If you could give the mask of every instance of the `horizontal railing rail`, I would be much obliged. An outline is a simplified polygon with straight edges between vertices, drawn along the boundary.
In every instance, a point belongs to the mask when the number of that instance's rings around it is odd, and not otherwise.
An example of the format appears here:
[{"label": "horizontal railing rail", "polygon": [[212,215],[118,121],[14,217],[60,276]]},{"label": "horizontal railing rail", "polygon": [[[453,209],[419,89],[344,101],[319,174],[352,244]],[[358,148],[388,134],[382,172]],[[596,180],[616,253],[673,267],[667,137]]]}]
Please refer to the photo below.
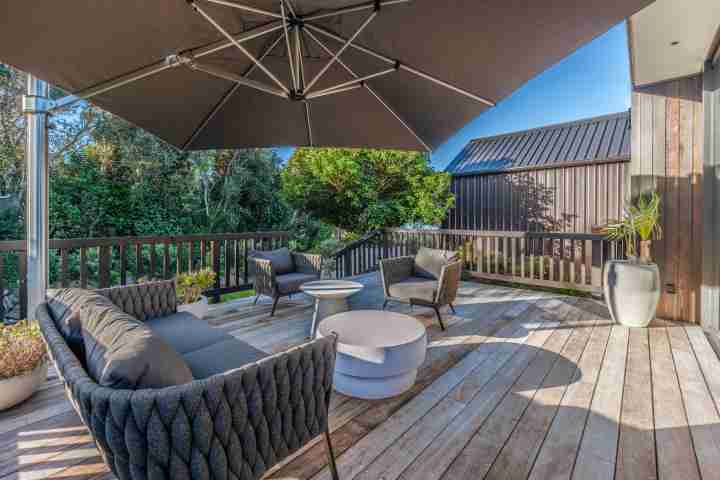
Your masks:
[{"label": "horizontal railing rail", "polygon": [[[253,250],[267,250],[288,245],[289,233],[282,231],[260,232],[227,233],[192,235],[89,238],[73,239],[51,239],[49,243],[49,288],[75,287],[86,288],[101,288],[132,283],[145,279],[170,279],[181,273],[207,268],[216,272],[216,283],[206,294],[217,299],[221,294],[244,290],[251,288],[248,265],[248,253]],[[24,240],[0,241],[0,320],[26,318],[27,291],[26,274],[27,265],[26,244]]]},{"label": "horizontal railing rail", "polygon": [[375,232],[347,246],[335,254],[337,278],[357,275],[377,269],[381,259],[416,254],[420,246],[457,251],[463,260],[465,273],[477,278],[510,282],[531,285],[579,290],[598,294],[602,292],[602,268],[607,260],[622,258],[624,250],[621,242],[609,240],[601,234],[554,232],[544,232],[388,229],[384,231]]}]

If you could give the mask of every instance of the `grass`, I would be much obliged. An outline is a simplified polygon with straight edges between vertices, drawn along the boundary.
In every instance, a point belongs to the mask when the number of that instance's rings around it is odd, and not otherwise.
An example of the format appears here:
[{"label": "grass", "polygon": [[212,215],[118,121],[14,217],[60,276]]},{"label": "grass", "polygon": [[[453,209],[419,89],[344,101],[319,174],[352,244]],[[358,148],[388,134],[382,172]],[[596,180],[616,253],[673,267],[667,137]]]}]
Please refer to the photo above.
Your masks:
[{"label": "grass", "polygon": [[239,299],[255,296],[255,289],[247,290],[237,292],[230,293],[221,295],[220,302],[221,303]]}]

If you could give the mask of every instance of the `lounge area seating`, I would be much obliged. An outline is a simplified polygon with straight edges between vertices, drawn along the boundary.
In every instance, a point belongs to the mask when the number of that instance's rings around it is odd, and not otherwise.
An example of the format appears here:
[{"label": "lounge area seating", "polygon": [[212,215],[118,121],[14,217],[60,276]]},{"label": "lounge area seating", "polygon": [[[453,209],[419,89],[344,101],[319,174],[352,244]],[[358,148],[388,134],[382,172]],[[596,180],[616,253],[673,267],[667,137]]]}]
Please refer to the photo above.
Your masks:
[{"label": "lounge area seating", "polygon": [[43,337],[71,403],[89,430],[108,467],[120,479],[168,478],[223,478],[258,479],[271,467],[319,435],[325,434],[331,465],[335,470],[328,430],[328,408],[332,387],[336,341],[334,336],[319,339],[271,356],[187,313],[177,312],[177,301],[173,280],[94,291],[71,288],[57,291],[36,312]]},{"label": "lounge area seating", "polygon": [[254,275],[254,286],[256,293],[255,303],[262,294],[273,298],[273,304],[270,317],[274,315],[280,297],[289,296],[301,292],[300,287],[305,283],[321,279],[321,255],[293,252],[286,248],[276,250],[268,251],[252,251],[249,258],[250,268]]},{"label": "lounge area seating", "polygon": [[455,300],[462,272],[462,263],[456,252],[421,247],[415,256],[406,256],[380,260],[380,267],[381,277],[385,298],[383,309],[392,301],[429,307],[435,311],[441,330],[445,328],[439,308],[447,304],[455,313],[453,304]]}]

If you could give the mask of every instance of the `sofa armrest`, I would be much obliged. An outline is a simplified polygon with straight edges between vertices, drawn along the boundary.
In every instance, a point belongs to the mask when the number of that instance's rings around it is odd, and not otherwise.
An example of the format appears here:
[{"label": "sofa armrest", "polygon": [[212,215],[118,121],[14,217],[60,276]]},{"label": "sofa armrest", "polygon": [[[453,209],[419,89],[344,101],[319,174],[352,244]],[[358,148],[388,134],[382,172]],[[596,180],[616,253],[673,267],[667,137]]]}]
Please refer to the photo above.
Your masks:
[{"label": "sofa armrest", "polygon": [[292,254],[295,266],[295,270],[300,273],[317,275],[319,279],[322,271],[322,255],[294,252]]},{"label": "sofa armrest", "polygon": [[463,262],[459,260],[443,266],[439,280],[439,287],[436,296],[435,304],[439,305],[445,305],[454,302],[457,294],[462,273],[463,266]]},{"label": "sofa armrest", "polygon": [[138,284],[114,287],[96,290],[96,292],[106,297],[126,313],[142,321],[170,315],[176,312],[178,303],[175,280],[163,280]]},{"label": "sofa armrest", "polygon": [[380,270],[382,283],[385,296],[389,296],[389,287],[394,284],[411,277],[413,273],[414,257],[410,256],[402,256],[404,257],[399,257],[380,260]]},{"label": "sofa armrest", "polygon": [[277,294],[277,288],[276,275],[270,260],[253,257],[248,258],[249,264],[254,276],[254,286],[256,293],[273,297]]}]

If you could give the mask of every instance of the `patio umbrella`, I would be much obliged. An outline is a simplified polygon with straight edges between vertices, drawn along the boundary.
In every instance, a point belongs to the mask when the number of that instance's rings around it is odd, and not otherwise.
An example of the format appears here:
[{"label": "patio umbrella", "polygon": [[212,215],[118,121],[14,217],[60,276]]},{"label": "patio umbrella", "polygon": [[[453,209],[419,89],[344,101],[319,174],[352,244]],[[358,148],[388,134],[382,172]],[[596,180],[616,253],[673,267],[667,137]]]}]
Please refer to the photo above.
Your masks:
[{"label": "patio umbrella", "polygon": [[358,4],[356,0],[75,0],[57,3],[41,0],[5,0],[0,8],[0,60],[75,94],[52,105],[57,109],[82,97],[183,149],[231,148],[296,145],[433,149],[471,119],[509,95],[521,85],[586,42],[648,4],[650,0],[558,0],[536,1],[500,0],[379,0]]}]

